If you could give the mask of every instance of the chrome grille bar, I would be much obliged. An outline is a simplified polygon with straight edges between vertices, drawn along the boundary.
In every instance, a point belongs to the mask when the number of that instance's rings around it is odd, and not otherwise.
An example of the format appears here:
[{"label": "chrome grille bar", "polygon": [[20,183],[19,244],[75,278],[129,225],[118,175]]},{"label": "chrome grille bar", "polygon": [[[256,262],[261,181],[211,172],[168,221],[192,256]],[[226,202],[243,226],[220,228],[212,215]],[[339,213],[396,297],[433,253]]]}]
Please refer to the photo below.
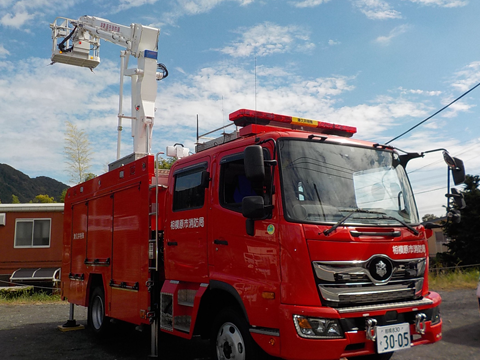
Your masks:
[{"label": "chrome grille bar", "polygon": [[429,299],[422,299],[420,300],[410,301],[390,303],[369,305],[362,306],[348,307],[336,309],[340,313],[363,312],[370,311],[383,310],[391,308],[398,308],[415,307],[433,304],[433,301]]}]

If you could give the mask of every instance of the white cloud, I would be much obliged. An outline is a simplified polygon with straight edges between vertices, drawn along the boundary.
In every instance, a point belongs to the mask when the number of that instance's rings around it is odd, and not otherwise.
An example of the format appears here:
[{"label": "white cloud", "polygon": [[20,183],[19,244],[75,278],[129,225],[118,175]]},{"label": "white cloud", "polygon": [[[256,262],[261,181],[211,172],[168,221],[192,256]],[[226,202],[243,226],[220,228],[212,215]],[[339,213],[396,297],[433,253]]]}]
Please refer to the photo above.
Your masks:
[{"label": "white cloud", "polygon": [[35,16],[24,11],[21,12],[17,12],[12,15],[12,14],[8,13],[3,16],[0,20],[0,24],[7,27],[20,28],[27,22],[32,19]]},{"label": "white cloud", "polygon": [[[65,181],[63,149],[64,129],[65,120],[71,120],[91,135],[102,131],[104,139],[94,143],[94,150],[98,160],[103,158],[106,131],[111,130],[112,137],[115,137],[114,130],[116,126],[116,113],[118,109],[118,95],[109,89],[110,85],[118,83],[118,68],[106,59],[102,64],[102,68],[92,73],[88,69],[59,64],[48,66],[49,61],[45,59],[31,58],[17,62],[0,62],[0,69],[9,71],[9,77],[0,78],[0,97],[5,104],[2,108],[0,142],[1,146],[0,162],[6,163],[32,176],[38,174],[49,176]],[[98,168],[93,171],[99,173]]]},{"label": "white cloud", "polygon": [[408,31],[410,27],[409,25],[405,24],[396,27],[390,31],[390,33],[386,36],[380,36],[375,39],[375,43],[376,42],[382,45],[389,45],[392,40],[393,39],[398,36]]},{"label": "white cloud", "polygon": [[399,87],[398,90],[399,90],[401,94],[410,94],[419,95],[434,96],[438,96],[442,94],[442,91],[430,91],[418,89],[405,89],[401,87]]},{"label": "white cloud", "polygon": [[469,64],[459,71],[455,73],[455,77],[452,81],[452,87],[462,92],[464,92],[468,90],[480,82],[480,61],[476,61]]},{"label": "white cloud", "polygon": [[[423,118],[433,110],[416,99],[412,100],[406,99],[402,96],[396,97],[380,96],[368,103],[351,106],[341,106],[343,96],[356,89],[353,85],[354,77],[333,77],[306,79],[291,74],[287,77],[281,69],[261,67],[257,70],[257,95],[255,99],[255,78],[253,72],[239,67],[225,65],[219,67],[203,68],[198,74],[189,76],[181,83],[169,84],[161,88],[161,103],[157,103],[158,125],[162,130],[162,141],[168,139],[170,143],[181,142],[193,146],[196,115],[199,114],[201,132],[217,128],[228,123],[228,114],[241,108],[255,108],[255,103],[258,110],[302,117],[358,127],[356,138],[374,141],[387,141],[382,134],[386,130],[412,119]],[[161,119],[170,119],[166,123]]]},{"label": "white cloud", "polygon": [[341,42],[334,40],[330,39],[328,42],[329,47],[330,46],[333,46],[341,44]]},{"label": "white cloud", "polygon": [[10,55],[10,52],[2,45],[4,44],[0,44],[0,59],[5,58],[9,55]]},{"label": "white cloud", "polygon": [[232,44],[218,50],[233,57],[247,57],[253,54],[257,56],[266,56],[278,53],[283,53],[295,50],[304,52],[312,49],[316,46],[309,41],[309,37],[306,30],[300,27],[292,25],[290,26],[281,26],[268,22],[249,28],[241,28],[235,32],[241,34],[241,38]]},{"label": "white cloud", "polygon": [[185,13],[189,15],[194,15],[204,13],[209,11],[226,0],[179,0],[178,3]]},{"label": "white cloud", "polygon": [[162,14],[163,22],[167,24],[174,25],[179,18],[185,16],[197,15],[207,13],[224,2],[229,1],[238,3],[241,6],[246,6],[254,2],[256,0],[175,0],[175,2],[172,10],[168,12],[165,12]]},{"label": "white cloud", "polygon": [[294,5],[293,6],[300,8],[313,7],[329,2],[331,0],[302,0],[298,1],[294,1],[290,3]]},{"label": "white cloud", "polygon": [[150,5],[154,4],[159,0],[120,0],[118,5],[115,11],[120,11],[127,10],[131,8],[134,8],[139,7],[145,5]]},{"label": "white cloud", "polygon": [[[446,111],[441,114],[442,117],[447,118],[452,118],[457,117],[460,112],[467,112],[474,107],[476,106],[474,105],[470,105],[464,102],[460,101],[459,101],[447,107]],[[450,99],[447,101],[445,101],[445,105],[451,102],[454,99]]]},{"label": "white cloud", "polygon": [[401,18],[401,13],[395,10],[393,10],[387,2],[383,0],[351,0],[354,5],[355,6],[370,19],[376,20],[380,20]]},{"label": "white cloud", "polygon": [[[405,117],[425,115],[424,105],[400,98],[382,97],[374,99],[373,103],[339,107],[345,94],[354,90],[354,77],[336,76],[307,79],[285,72],[283,68],[258,66],[256,85],[253,71],[227,63],[204,68],[192,74],[179,70],[183,75],[173,82],[159,82],[153,148],[157,151],[176,142],[180,142],[193,149],[195,140],[196,115],[199,114],[201,131],[207,131],[229,123],[228,114],[240,108],[256,108],[265,111],[297,116],[354,126],[359,130],[358,138],[374,139],[381,136],[381,132]],[[104,164],[112,161],[115,157],[118,93],[110,87],[116,87],[118,80],[118,67],[107,59],[93,74],[87,69],[58,64],[47,66],[49,60],[32,58],[18,63],[0,61],[0,69],[13,75],[0,80],[0,97],[4,105],[2,109],[0,141],[1,147],[0,160],[32,176],[39,174],[66,181],[63,153],[64,123],[66,119],[72,121],[87,132],[94,147],[93,173],[99,174],[103,172]],[[123,135],[122,156],[131,152],[131,141],[127,121]],[[18,111],[21,107],[23,122],[11,121],[18,118]]]},{"label": "white cloud", "polygon": [[469,1],[465,0],[407,0],[409,1],[423,5],[433,5],[441,7],[451,8],[456,7],[462,7],[467,5]]},{"label": "white cloud", "polygon": [[21,0],[19,1],[4,1],[0,2],[0,25],[19,29],[23,28],[28,24],[33,24],[32,20],[35,18],[42,18],[46,15],[52,15],[59,16],[58,11],[65,10],[75,5],[77,1],[75,0],[71,1],[55,0]]}]

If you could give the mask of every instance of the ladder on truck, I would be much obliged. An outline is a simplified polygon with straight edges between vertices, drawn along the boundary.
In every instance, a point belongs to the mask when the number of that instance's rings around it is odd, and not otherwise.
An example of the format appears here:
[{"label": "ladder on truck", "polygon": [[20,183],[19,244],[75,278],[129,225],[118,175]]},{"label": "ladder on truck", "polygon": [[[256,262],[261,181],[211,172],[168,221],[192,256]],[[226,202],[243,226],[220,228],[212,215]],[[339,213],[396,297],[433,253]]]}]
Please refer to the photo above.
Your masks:
[{"label": "ladder on truck", "polygon": [[150,293],[151,299],[150,319],[151,323],[151,357],[158,357],[159,339],[159,317],[160,289],[157,287],[160,281],[159,276],[159,256],[163,256],[160,246],[164,247],[160,240],[163,236],[163,232],[159,231],[159,188],[167,189],[167,185],[169,170],[161,169],[158,168],[159,160],[160,155],[165,154],[162,152],[156,153],[155,170],[155,176],[150,187],[150,191],[155,188],[154,202],[151,201],[152,197],[150,196],[149,224],[155,223],[155,229],[150,231],[151,235],[149,241],[149,267],[150,277],[148,287]]}]

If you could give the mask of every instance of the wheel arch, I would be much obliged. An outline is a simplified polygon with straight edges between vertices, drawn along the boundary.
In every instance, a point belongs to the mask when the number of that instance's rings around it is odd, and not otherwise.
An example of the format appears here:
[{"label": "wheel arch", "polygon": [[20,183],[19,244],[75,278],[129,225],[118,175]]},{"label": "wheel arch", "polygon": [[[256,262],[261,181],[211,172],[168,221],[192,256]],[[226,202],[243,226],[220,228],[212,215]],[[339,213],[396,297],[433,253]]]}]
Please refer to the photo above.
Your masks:
[{"label": "wheel arch", "polygon": [[88,307],[90,302],[90,298],[92,293],[96,287],[102,287],[104,291],[105,299],[106,302],[106,290],[105,285],[102,274],[94,274],[90,273],[87,286],[87,290],[85,294],[86,297],[85,302],[87,307]]},{"label": "wheel arch", "polygon": [[208,338],[210,335],[210,329],[213,318],[223,309],[227,307],[235,309],[239,315],[243,316],[248,324],[250,323],[246,309],[240,296],[235,288],[231,284],[216,280],[212,280],[209,284],[208,290],[203,296],[200,304],[199,313],[195,327],[195,333],[202,335],[203,338]]}]

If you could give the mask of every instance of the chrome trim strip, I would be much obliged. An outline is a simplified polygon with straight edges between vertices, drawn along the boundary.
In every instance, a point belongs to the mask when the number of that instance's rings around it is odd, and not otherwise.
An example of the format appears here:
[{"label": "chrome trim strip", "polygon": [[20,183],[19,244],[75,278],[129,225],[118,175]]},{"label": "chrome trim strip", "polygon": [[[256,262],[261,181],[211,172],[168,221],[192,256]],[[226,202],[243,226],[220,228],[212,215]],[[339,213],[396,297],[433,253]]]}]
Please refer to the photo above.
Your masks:
[{"label": "chrome trim strip", "polygon": [[279,329],[260,328],[254,328],[256,327],[249,329],[250,332],[264,335],[273,336],[279,337],[280,335]]},{"label": "chrome trim strip", "polygon": [[429,299],[424,299],[420,300],[395,303],[391,303],[376,305],[370,305],[354,307],[340,308],[336,310],[341,314],[346,313],[359,312],[370,311],[383,310],[391,308],[401,308],[421,306],[429,305],[433,304],[433,301]]},{"label": "chrome trim strip", "polygon": [[385,257],[393,261],[398,262],[411,262],[421,260],[425,260],[425,257],[412,258],[406,259],[392,259],[388,256],[384,254],[376,254],[365,260],[341,261],[312,261],[315,263],[319,263],[329,265],[356,265],[365,263],[369,262],[372,258],[377,257]]},{"label": "chrome trim strip", "polygon": [[340,296],[360,296],[365,295],[380,296],[384,294],[404,292],[413,292],[415,289],[399,285],[385,285],[380,288],[376,288],[374,289],[362,287],[363,288],[326,288],[320,285],[319,286],[320,290],[323,296],[326,300],[333,301],[340,301]]}]

